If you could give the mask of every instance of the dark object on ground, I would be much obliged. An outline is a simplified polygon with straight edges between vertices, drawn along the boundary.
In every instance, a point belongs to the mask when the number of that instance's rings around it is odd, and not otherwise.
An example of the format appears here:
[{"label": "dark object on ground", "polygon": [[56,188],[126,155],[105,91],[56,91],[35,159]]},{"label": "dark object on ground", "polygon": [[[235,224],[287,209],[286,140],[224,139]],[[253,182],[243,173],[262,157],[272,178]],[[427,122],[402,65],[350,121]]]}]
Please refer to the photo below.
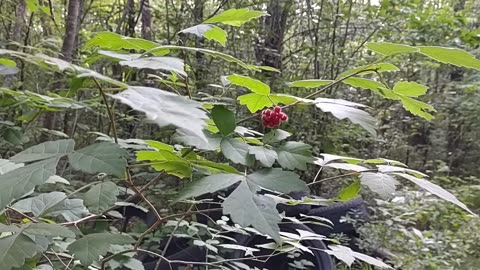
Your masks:
[{"label": "dark object on ground", "polygon": [[[294,217],[298,217],[302,214],[310,216],[322,217],[328,219],[334,224],[333,228],[319,225],[309,224],[293,224],[289,223],[280,225],[282,231],[296,233],[296,229],[312,232],[327,236],[340,233],[348,236],[351,240],[358,236],[353,225],[342,221],[343,217],[348,215],[352,218],[357,220],[364,221],[368,220],[368,212],[363,200],[360,197],[346,202],[336,203],[330,206],[322,207],[314,207],[307,205],[288,206],[279,204],[277,208],[280,212],[284,212],[287,216]],[[146,256],[140,256],[146,270],[161,269],[159,270],[179,269],[188,265],[176,262],[169,265],[168,261],[205,262],[206,252],[204,248],[193,246],[183,239],[176,239],[174,238],[165,255],[168,260],[162,260],[157,269],[158,258],[154,258]],[[334,270],[334,266],[333,259],[326,253],[320,250],[326,249],[325,243],[321,241],[305,241],[304,245],[313,247],[314,254],[313,256],[307,253],[302,254],[296,261],[303,259],[310,261],[315,264],[315,270]],[[285,254],[272,257],[265,262],[261,262],[250,260],[240,261],[243,263],[263,269],[282,270],[289,269],[289,264],[293,261]],[[237,234],[232,236],[236,237],[239,245],[255,247],[255,245],[265,243],[265,238],[258,236],[241,236]],[[146,216],[141,213],[141,218],[149,225],[155,223],[156,219],[153,214],[149,213]],[[203,209],[218,208],[219,204],[214,203],[199,204],[199,208]],[[232,253],[228,258],[237,259],[245,257],[244,251],[238,251]],[[300,199],[308,195],[305,193],[295,193],[289,195],[295,199]],[[217,219],[221,217],[221,213],[213,212],[208,214],[210,217],[215,216]],[[158,244],[160,250],[164,250],[165,240]],[[197,220],[204,223],[209,222],[207,218]],[[356,246],[352,240],[351,248],[357,249]],[[127,211],[124,213],[134,213],[137,211]],[[132,218],[127,216],[127,219]]]}]

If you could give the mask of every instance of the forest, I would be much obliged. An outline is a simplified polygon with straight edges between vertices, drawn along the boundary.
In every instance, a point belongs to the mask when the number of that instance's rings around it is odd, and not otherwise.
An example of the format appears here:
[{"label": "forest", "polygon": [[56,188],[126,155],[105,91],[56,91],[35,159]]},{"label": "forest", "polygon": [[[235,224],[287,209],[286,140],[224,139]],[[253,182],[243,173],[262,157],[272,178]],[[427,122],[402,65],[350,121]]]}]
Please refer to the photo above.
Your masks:
[{"label": "forest", "polygon": [[0,0],[0,270],[264,270],[362,270],[385,269],[414,270],[477,270],[480,259],[480,1],[469,0]]}]

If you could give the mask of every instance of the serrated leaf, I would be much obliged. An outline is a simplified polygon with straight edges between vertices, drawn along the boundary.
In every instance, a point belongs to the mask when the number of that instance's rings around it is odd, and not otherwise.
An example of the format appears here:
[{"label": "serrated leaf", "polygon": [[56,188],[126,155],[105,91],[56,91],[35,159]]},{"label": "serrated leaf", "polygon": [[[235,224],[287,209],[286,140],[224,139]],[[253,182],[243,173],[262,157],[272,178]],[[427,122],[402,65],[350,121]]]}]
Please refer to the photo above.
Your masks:
[{"label": "serrated leaf", "polygon": [[204,21],[204,23],[220,23],[233,26],[240,26],[252,19],[258,18],[262,16],[268,15],[267,13],[260,11],[255,11],[244,8],[242,9],[231,9],[227,10]]},{"label": "serrated leaf", "polygon": [[308,191],[309,189],[306,185],[304,181],[302,181],[296,173],[288,171],[284,171],[279,168],[273,168],[269,169],[263,169],[249,175],[246,178],[248,182],[252,182],[261,187],[270,190],[287,194],[291,192],[298,191]]},{"label": "serrated leaf", "polygon": [[327,85],[333,82],[332,80],[323,80],[309,79],[307,80],[303,80],[295,81],[287,83],[288,86],[292,87],[311,88],[316,88],[322,86]]},{"label": "serrated leaf", "polygon": [[278,156],[278,163],[283,167],[291,170],[295,169],[306,170],[307,168],[307,163],[312,163],[313,159],[311,151],[311,146],[300,142],[287,142],[287,143],[276,149]]},{"label": "serrated leaf", "polygon": [[220,133],[224,135],[224,136],[228,136],[230,134],[235,130],[236,124],[235,116],[233,112],[223,106],[219,105],[215,105],[217,106],[214,106],[211,112],[211,116],[217,128],[219,129]]},{"label": "serrated leaf", "polygon": [[38,223],[34,223],[32,224],[31,224],[23,230],[23,232],[28,234],[42,236],[52,237],[56,237],[75,238],[76,236],[74,232],[70,230],[66,227],[58,224]]},{"label": "serrated leaf", "polygon": [[403,173],[396,173],[394,174],[402,177],[410,181],[431,193],[435,195],[460,207],[471,214],[476,216],[476,214],[471,211],[467,206],[456,198],[453,194],[439,186],[425,179],[420,179],[411,175]]},{"label": "serrated leaf", "polygon": [[9,270],[15,267],[20,267],[24,265],[26,259],[32,258],[36,255],[37,251],[37,246],[35,242],[28,236],[21,233],[16,233],[16,234],[0,238],[0,269]]},{"label": "serrated leaf", "polygon": [[341,189],[338,193],[337,199],[340,201],[341,201],[345,202],[355,198],[359,197],[359,193],[361,189],[360,181],[357,180],[355,181],[346,187]]},{"label": "serrated leaf", "polygon": [[435,108],[432,106],[426,103],[404,96],[399,96],[400,99],[404,108],[408,111],[414,115],[416,115],[430,121],[435,117],[428,112],[431,111],[436,112]]},{"label": "serrated leaf", "polygon": [[77,240],[68,246],[68,250],[74,255],[75,259],[79,259],[83,266],[89,266],[95,261],[99,260],[100,256],[104,256],[108,252],[111,245],[124,245],[133,243],[134,239],[127,235],[116,234],[108,233],[93,233],[85,236]]},{"label": "serrated leaf", "polygon": [[176,73],[184,77],[187,77],[187,74],[184,69],[184,63],[181,59],[174,57],[168,57],[165,56],[161,57],[146,57],[130,60],[119,61],[119,64],[125,66],[131,67],[139,69],[147,69],[160,70],[171,71]]},{"label": "serrated leaf", "polygon": [[212,193],[222,189],[224,189],[244,179],[244,176],[236,174],[215,174],[192,182],[185,187],[180,193],[177,198],[177,200],[181,200],[185,199],[199,196],[208,193]]},{"label": "serrated leaf", "polygon": [[134,109],[145,113],[148,119],[152,120],[161,127],[170,125],[174,125],[180,130],[186,133],[195,135],[205,141],[208,141],[202,129],[206,126],[204,120],[208,119],[206,112],[201,109],[201,104],[197,102],[175,94],[158,89],[147,87],[131,87],[127,90],[112,96],[113,97],[128,105]]},{"label": "serrated leaf", "polygon": [[100,32],[92,38],[85,44],[84,49],[87,49],[93,47],[99,47],[104,49],[115,50],[125,49],[129,50],[131,49],[139,51],[152,49],[159,46],[159,44],[148,40],[137,38],[133,38],[124,36],[111,32]]},{"label": "serrated leaf", "polygon": [[391,176],[387,174],[381,173],[368,172],[364,172],[360,174],[361,184],[366,186],[372,191],[380,195],[382,198],[387,199],[392,198],[395,193],[397,185],[400,183]]},{"label": "serrated leaf", "polygon": [[13,200],[21,197],[35,188],[35,186],[45,183],[49,177],[56,174],[56,166],[58,162],[58,158],[52,158],[43,160],[8,172],[0,176],[0,209],[2,209]]},{"label": "serrated leaf", "polygon": [[347,79],[342,82],[353,87],[357,87],[371,90],[375,92],[380,92],[381,89],[386,88],[388,87],[384,85],[385,84],[369,79],[362,78],[356,77],[351,77]]},{"label": "serrated leaf", "polygon": [[85,193],[84,198],[84,202],[88,209],[93,213],[98,214],[103,212],[113,206],[117,199],[119,192],[118,186],[112,182],[108,181],[107,182],[103,182],[96,185],[92,187],[89,191]]},{"label": "serrated leaf", "polygon": [[204,37],[210,40],[212,40],[216,41],[222,45],[224,47],[225,47],[227,39],[227,32],[224,30],[216,26],[213,26],[203,34]]},{"label": "serrated leaf", "polygon": [[216,150],[220,147],[220,143],[222,139],[222,136],[204,131],[204,135],[206,139],[206,141],[195,134],[190,132],[185,132],[178,129],[173,138],[176,141],[183,143],[183,144],[196,147],[197,149],[208,150]]},{"label": "serrated leaf", "polygon": [[68,155],[68,157],[70,164],[74,169],[89,173],[105,173],[119,177],[123,177],[125,173],[127,152],[117,144],[108,142],[104,142],[91,145],[76,151]]},{"label": "serrated leaf", "polygon": [[411,46],[399,44],[390,43],[386,42],[378,43],[371,42],[367,43],[367,48],[377,53],[387,56],[389,56],[397,54],[410,53],[416,52],[419,50],[416,48]]},{"label": "serrated leaf", "polygon": [[243,95],[237,97],[237,100],[239,100],[241,105],[246,105],[250,112],[254,113],[266,107],[270,107],[277,104],[281,104],[288,105],[293,103],[297,101],[296,97],[286,95],[276,94],[265,95],[254,93],[251,93]]},{"label": "serrated leaf", "polygon": [[369,74],[375,73],[375,71],[382,73],[382,72],[386,72],[399,71],[400,69],[394,65],[390,63],[376,63],[378,64],[373,64],[357,67],[346,71],[337,76],[337,79],[342,78],[355,73],[362,71],[365,71],[357,74],[357,76],[361,76]]},{"label": "serrated leaf", "polygon": [[62,156],[73,152],[74,146],[74,141],[69,139],[65,140],[49,141],[31,147],[17,154],[10,158],[11,161],[18,162],[31,162],[51,158],[58,157],[58,158]]},{"label": "serrated leaf", "polygon": [[60,203],[50,209],[48,215],[51,216],[62,216],[66,221],[71,222],[76,221],[91,213],[88,210],[84,205],[83,200],[79,199],[69,199],[67,198]]},{"label": "serrated leaf", "polygon": [[361,126],[368,132],[374,136],[376,136],[376,119],[366,112],[355,107],[364,107],[364,105],[359,104],[343,100],[338,99],[316,98],[315,101],[315,105],[323,111],[332,113],[335,117],[341,120],[347,118],[352,122]]},{"label": "serrated leaf", "polygon": [[428,87],[417,83],[415,82],[398,82],[394,85],[393,90],[395,93],[410,97],[417,97],[423,95],[427,92]]},{"label": "serrated leaf", "polygon": [[268,235],[278,242],[280,239],[278,223],[282,220],[276,208],[276,204],[274,200],[265,196],[255,194],[255,193],[250,190],[248,184],[245,182],[241,182],[239,186],[226,198],[222,205],[224,210],[224,214],[230,215],[232,221],[243,226],[251,226],[260,232]]},{"label": "serrated leaf", "polygon": [[270,87],[266,84],[256,79],[251,78],[251,77],[234,74],[227,77],[227,80],[231,82],[231,83],[235,85],[244,87],[255,93],[263,95],[269,95],[270,93]]},{"label": "serrated leaf", "polygon": [[263,146],[249,146],[249,153],[255,156],[256,160],[258,160],[263,166],[268,167],[272,167],[275,161],[278,157],[277,153],[273,150],[267,148]]},{"label": "serrated leaf", "polygon": [[249,153],[249,145],[245,143],[235,139],[231,138],[224,138],[220,144],[221,152],[225,157],[233,162],[238,164],[247,165],[251,164],[253,160]]},{"label": "serrated leaf", "polygon": [[266,134],[264,136],[262,140],[265,144],[269,144],[281,141],[291,136],[291,133],[288,132],[280,129],[274,129],[272,130]]},{"label": "serrated leaf", "polygon": [[214,173],[228,173],[239,174],[239,172],[233,167],[227,164],[219,163],[214,162],[206,160],[198,160],[193,162],[193,165],[208,169],[210,171]]},{"label": "serrated leaf", "polygon": [[475,58],[472,54],[462,50],[454,48],[448,48],[432,46],[419,46],[420,53],[421,53],[433,59],[442,63],[455,65],[456,66],[471,68],[478,70],[480,70],[480,60]]},{"label": "serrated leaf", "polygon": [[23,213],[32,213],[36,217],[40,217],[46,213],[48,213],[49,209],[54,207],[63,201],[67,198],[66,194],[62,192],[51,192],[49,193],[43,193],[38,195],[34,197],[23,199],[19,201],[12,205],[12,209],[13,208]]}]

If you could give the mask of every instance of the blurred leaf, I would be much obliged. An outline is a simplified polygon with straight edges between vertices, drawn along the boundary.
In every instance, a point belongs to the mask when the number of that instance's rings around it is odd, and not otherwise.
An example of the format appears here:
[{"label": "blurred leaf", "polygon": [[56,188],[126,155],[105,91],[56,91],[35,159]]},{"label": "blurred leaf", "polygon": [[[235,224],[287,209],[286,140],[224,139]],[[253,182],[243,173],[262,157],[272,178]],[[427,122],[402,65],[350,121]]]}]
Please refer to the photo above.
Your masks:
[{"label": "blurred leaf", "polygon": [[292,134],[286,131],[279,129],[272,129],[271,131],[264,135],[263,140],[262,140],[265,144],[269,144],[277,142],[284,140],[292,135]]},{"label": "blurred leaf", "polygon": [[65,155],[73,152],[75,141],[68,139],[66,140],[48,141],[31,147],[17,154],[10,158],[11,161],[18,162],[29,162],[41,160],[55,157],[58,158]]},{"label": "blurred leaf", "polygon": [[359,193],[361,189],[360,181],[358,180],[355,181],[346,187],[342,189],[338,192],[337,200],[344,202],[346,202],[352,199],[359,197]]},{"label": "blurred leaf", "polygon": [[378,43],[370,42],[368,43],[367,44],[367,48],[377,53],[387,56],[389,56],[397,54],[409,53],[418,52],[418,49],[414,47],[406,45],[390,43],[386,42]]},{"label": "blurred leaf", "polygon": [[279,104],[289,105],[297,101],[295,97],[287,95],[279,94],[275,94],[265,95],[254,93],[250,93],[244,95],[238,96],[237,100],[239,100],[241,105],[246,105],[250,112],[254,113],[266,107],[270,107]]},{"label": "blurred leaf", "polygon": [[227,38],[227,34],[226,31],[216,26],[208,24],[199,24],[180,31],[180,33],[188,33],[193,34],[199,37],[204,37],[210,40],[212,40],[216,41],[225,47]]},{"label": "blurred leaf", "polygon": [[58,158],[50,158],[12,170],[4,174],[0,175],[0,209],[2,209],[9,204],[12,200],[20,198],[35,188],[35,186],[45,183],[51,175],[55,175]]},{"label": "blurred leaf", "polygon": [[124,36],[111,32],[100,32],[92,38],[85,44],[84,49],[88,49],[92,47],[98,47],[103,49],[114,50],[118,50],[122,49],[131,50],[131,49],[139,51],[144,50],[148,50],[160,46],[157,43],[143,39],[137,38],[133,38]]},{"label": "blurred leaf", "polygon": [[419,46],[420,52],[421,53],[433,59],[442,63],[455,65],[456,66],[471,68],[478,70],[480,70],[480,60],[476,59],[473,55],[465,51],[459,49],[453,48],[448,48],[432,46]]},{"label": "blurred leaf", "polygon": [[233,26],[240,26],[252,19],[258,18],[262,16],[268,15],[267,13],[260,11],[255,11],[244,8],[242,9],[231,9],[227,10],[204,21],[204,23],[220,23]]},{"label": "blurred leaf", "polygon": [[276,208],[276,204],[274,200],[265,196],[258,195],[251,191],[247,183],[248,182],[241,182],[239,186],[225,199],[222,205],[224,210],[224,214],[230,215],[232,221],[245,227],[248,226],[252,226],[260,232],[268,235],[278,242],[280,239],[278,223],[282,220]]},{"label": "blurred leaf", "polygon": [[428,87],[417,83],[415,82],[398,82],[393,86],[393,91],[399,94],[410,97],[416,97],[424,95],[427,91]]},{"label": "blurred leaf", "polygon": [[311,88],[316,88],[322,86],[327,85],[333,82],[332,80],[321,80],[309,79],[307,80],[303,80],[295,81],[287,83],[290,87],[294,87]]},{"label": "blurred leaf", "polygon": [[366,186],[372,191],[378,194],[385,199],[389,199],[393,197],[395,193],[397,185],[400,183],[391,176],[387,174],[381,173],[368,172],[364,172],[360,174],[361,184]]},{"label": "blurred leaf", "polygon": [[354,107],[365,107],[364,105],[343,100],[339,99],[315,98],[315,105],[323,111],[332,113],[335,117],[341,120],[348,118],[352,122],[361,126],[368,132],[374,136],[376,136],[376,119],[374,118],[368,113]]},{"label": "blurred leaf", "polygon": [[199,196],[208,193],[212,193],[226,188],[231,186],[236,183],[244,179],[244,176],[236,174],[226,174],[222,173],[208,176],[190,183],[181,191],[177,197],[177,200],[181,200]]},{"label": "blurred leaf", "polygon": [[248,175],[246,179],[250,187],[252,182],[261,187],[266,189],[275,191],[287,194],[291,192],[298,191],[303,191],[305,192],[309,190],[304,181],[303,182],[295,172],[285,171],[280,168],[268,168],[262,169],[252,174]]},{"label": "blurred leaf", "polygon": [[219,105],[215,105],[217,106],[214,106],[211,112],[211,116],[216,126],[219,130],[224,136],[227,136],[232,133],[235,129],[236,125],[235,114],[231,111],[223,106]]},{"label": "blurred leaf", "polygon": [[277,153],[273,150],[267,148],[263,146],[249,146],[249,153],[255,156],[255,157],[263,166],[268,167],[272,167],[275,161],[278,157]]},{"label": "blurred leaf", "polygon": [[111,96],[136,110],[146,113],[147,118],[153,121],[161,127],[170,125],[174,125],[180,130],[186,133],[195,135],[205,141],[208,141],[202,130],[206,125],[204,120],[208,118],[206,112],[201,109],[201,104],[197,102],[175,94],[158,89],[147,87],[132,86],[127,90]]},{"label": "blurred leaf", "polygon": [[121,65],[139,69],[145,69],[162,70],[175,72],[183,77],[187,77],[187,74],[184,69],[184,63],[181,59],[174,57],[168,57],[165,56],[161,57],[145,57],[136,59],[120,61],[119,64]]},{"label": "blurred leaf", "polygon": [[380,73],[382,72],[386,72],[399,71],[400,69],[394,65],[390,63],[376,63],[378,64],[373,64],[362,66],[348,70],[344,72],[337,76],[337,80],[339,78],[345,77],[352,74],[365,70],[370,70],[368,71],[362,72],[358,74],[357,75],[357,76],[361,76],[374,73],[376,72],[371,69],[373,69]]},{"label": "blurred leaf", "polygon": [[343,81],[344,83],[349,85],[353,87],[357,87],[371,90],[375,92],[380,92],[380,90],[384,88],[388,88],[387,86],[382,83],[369,79],[362,78],[356,77],[351,77]]},{"label": "blurred leaf", "polygon": [[76,151],[68,155],[68,157],[70,164],[74,169],[89,173],[105,173],[120,177],[124,177],[127,163],[126,158],[128,153],[117,144],[108,142],[104,142],[100,143],[96,143]]},{"label": "blurred leaf", "polygon": [[247,166],[252,163],[253,159],[249,154],[249,145],[245,143],[235,139],[231,138],[225,138],[220,142],[220,147],[223,155],[230,160],[235,163],[240,164]]},{"label": "blurred leaf", "polygon": [[75,233],[70,230],[66,227],[58,224],[38,223],[33,223],[29,225],[23,230],[23,232],[28,234],[35,235],[53,237],[57,237],[74,238],[76,237]]},{"label": "blurred leaf", "polygon": [[270,93],[270,87],[266,84],[260,81],[247,76],[244,76],[235,74],[227,77],[228,81],[235,85],[244,87],[255,93],[263,95],[269,95]]},{"label": "blurred leaf", "polygon": [[127,235],[116,234],[110,233],[94,233],[85,236],[77,240],[68,246],[68,250],[74,255],[75,259],[79,259],[83,266],[89,266],[95,261],[99,260],[101,255],[102,256],[106,255],[111,245],[124,245],[133,243],[134,239]]},{"label": "blurred leaf", "polygon": [[119,195],[119,190],[117,185],[112,182],[108,181],[104,182],[98,184],[94,186],[88,191],[84,195],[84,202],[88,209],[93,213],[98,214],[102,213],[106,210],[113,206],[117,200],[117,196]]},{"label": "blurred leaf", "polygon": [[21,233],[17,233],[12,235],[0,238],[0,269],[5,270],[10,270],[15,267],[20,267],[24,265],[26,259],[34,257],[37,253],[37,246],[35,242],[28,236]]},{"label": "blurred leaf", "polygon": [[285,143],[285,144],[276,149],[278,156],[278,163],[283,167],[291,170],[295,169],[306,170],[307,168],[306,163],[312,163],[313,159],[311,151],[311,146],[300,142],[294,142],[290,141]]}]

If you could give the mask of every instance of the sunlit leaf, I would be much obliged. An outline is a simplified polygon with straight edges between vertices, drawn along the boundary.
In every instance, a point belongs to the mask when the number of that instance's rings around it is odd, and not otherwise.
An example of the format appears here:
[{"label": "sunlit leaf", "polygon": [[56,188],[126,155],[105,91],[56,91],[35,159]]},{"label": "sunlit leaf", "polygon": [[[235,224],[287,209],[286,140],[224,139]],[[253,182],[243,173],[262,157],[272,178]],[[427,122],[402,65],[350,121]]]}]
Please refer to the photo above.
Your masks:
[{"label": "sunlit leaf", "polygon": [[417,83],[415,82],[398,82],[393,86],[393,91],[399,94],[410,97],[416,97],[424,95],[427,91],[428,87]]},{"label": "sunlit leaf", "polygon": [[244,87],[255,93],[259,94],[266,95],[270,94],[270,87],[266,84],[258,80],[245,76],[235,74],[227,77],[227,78],[231,83],[235,85]]},{"label": "sunlit leaf", "polygon": [[119,64],[122,65],[139,69],[145,69],[162,70],[175,72],[182,76],[186,78],[187,74],[184,69],[184,63],[181,59],[174,57],[160,56],[162,57],[145,57],[136,59],[120,61]]},{"label": "sunlit leaf", "polygon": [[260,11],[255,11],[244,8],[242,9],[230,9],[225,11],[206,20],[204,23],[220,23],[233,26],[240,26],[252,19],[258,18],[262,16],[268,15],[267,13]]},{"label": "sunlit leaf", "polygon": [[392,198],[395,193],[397,185],[400,183],[391,176],[387,174],[381,173],[368,172],[364,172],[360,174],[361,184],[366,186],[372,191],[378,194],[383,198],[387,199]]},{"label": "sunlit leaf", "polygon": [[471,68],[478,70],[480,70],[480,60],[475,58],[472,54],[462,50],[454,48],[448,48],[432,46],[418,46],[421,53],[433,59],[442,63],[455,65],[456,66]]},{"label": "sunlit leaf", "polygon": [[359,193],[361,189],[360,181],[357,180],[355,181],[346,187],[342,189],[338,192],[337,200],[345,202],[355,198],[359,197]]}]

